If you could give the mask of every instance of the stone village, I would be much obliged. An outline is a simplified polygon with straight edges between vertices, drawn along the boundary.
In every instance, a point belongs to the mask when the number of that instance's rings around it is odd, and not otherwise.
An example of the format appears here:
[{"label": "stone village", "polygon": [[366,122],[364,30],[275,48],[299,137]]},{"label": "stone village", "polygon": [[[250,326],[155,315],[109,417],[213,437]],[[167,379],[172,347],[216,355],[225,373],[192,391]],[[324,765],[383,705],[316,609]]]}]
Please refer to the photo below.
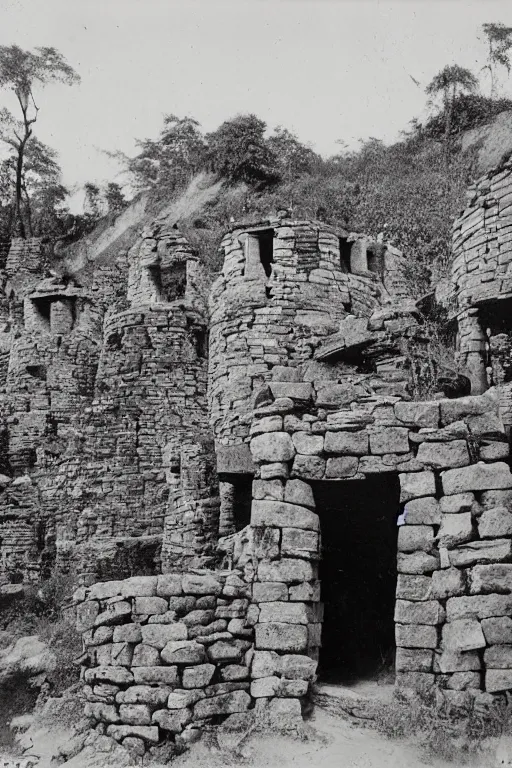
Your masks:
[{"label": "stone village", "polygon": [[464,372],[450,387],[421,399],[422,355],[429,344],[418,305],[408,297],[401,273],[407,257],[388,244],[315,221],[293,220],[285,210],[257,223],[234,223],[222,241],[223,269],[209,290],[197,257],[173,221],[157,217],[128,251],[120,250],[113,259],[93,262],[73,277],[48,273],[47,245],[42,239],[13,240],[7,256],[0,307],[1,447],[0,584],[35,583],[56,569],[77,571],[76,618],[84,649],[82,676],[87,716],[110,737],[141,749],[169,738],[191,742],[205,724],[248,720],[259,713],[278,723],[300,719],[315,680],[346,681],[392,671],[396,688],[434,691],[456,706],[473,696],[484,704],[512,688],[512,479],[509,444],[512,421],[512,168],[510,163],[482,177],[468,192],[468,207],[454,225],[451,281],[431,297],[448,315],[453,331],[453,353]]}]

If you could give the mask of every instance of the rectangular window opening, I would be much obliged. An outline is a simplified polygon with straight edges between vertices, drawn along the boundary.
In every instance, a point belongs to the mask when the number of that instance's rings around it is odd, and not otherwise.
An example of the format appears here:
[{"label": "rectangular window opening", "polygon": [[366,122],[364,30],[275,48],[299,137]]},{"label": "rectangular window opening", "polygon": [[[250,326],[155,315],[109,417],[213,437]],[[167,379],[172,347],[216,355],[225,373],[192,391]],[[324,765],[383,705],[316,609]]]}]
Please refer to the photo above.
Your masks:
[{"label": "rectangular window opening", "polygon": [[348,685],[370,680],[377,684],[394,683],[395,641],[394,611],[397,576],[397,523],[400,493],[398,477],[394,473],[360,481],[325,481],[312,484],[321,530],[322,549],[320,565],[321,599],[324,604],[324,617],[319,662],[320,682]]},{"label": "rectangular window opening", "polygon": [[32,301],[40,328],[46,330],[50,330],[51,324],[50,320],[51,316],[51,300],[44,298],[39,298]]},{"label": "rectangular window opening", "polygon": [[273,254],[274,230],[267,230],[257,234],[259,245],[259,257],[264,269],[266,276],[270,278],[272,271],[272,265],[274,261]]},{"label": "rectangular window opening", "polygon": [[351,272],[351,255],[352,243],[346,238],[339,238],[340,267],[341,272],[347,274]]}]

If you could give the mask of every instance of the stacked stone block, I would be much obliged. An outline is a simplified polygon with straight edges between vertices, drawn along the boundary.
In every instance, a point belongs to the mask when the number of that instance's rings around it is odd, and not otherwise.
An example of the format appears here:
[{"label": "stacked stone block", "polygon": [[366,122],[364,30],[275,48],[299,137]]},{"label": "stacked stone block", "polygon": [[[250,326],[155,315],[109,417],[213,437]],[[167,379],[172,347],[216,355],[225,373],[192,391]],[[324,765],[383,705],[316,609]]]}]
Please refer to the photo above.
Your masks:
[{"label": "stacked stone block", "polygon": [[250,588],[237,571],[218,573],[198,572],[136,578],[99,583],[77,593],[77,628],[82,634],[87,660],[83,669],[86,714],[94,724],[102,724],[109,736],[143,753],[145,748],[167,738],[183,744],[191,740],[205,724],[248,712],[251,705],[249,671],[252,657],[253,619],[248,608]]}]

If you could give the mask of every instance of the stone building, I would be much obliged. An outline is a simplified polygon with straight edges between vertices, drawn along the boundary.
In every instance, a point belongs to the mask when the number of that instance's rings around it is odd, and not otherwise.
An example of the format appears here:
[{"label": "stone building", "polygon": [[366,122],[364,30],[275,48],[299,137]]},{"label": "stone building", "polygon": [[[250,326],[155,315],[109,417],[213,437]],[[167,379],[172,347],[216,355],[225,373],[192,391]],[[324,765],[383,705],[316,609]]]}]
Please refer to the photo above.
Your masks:
[{"label": "stone building", "polygon": [[[63,441],[56,460],[49,459],[46,434],[31,466],[20,448],[20,425],[6,412],[7,453],[26,462],[0,476],[4,505],[0,525],[7,526],[13,506],[26,510],[18,530],[29,568],[17,567],[23,578],[34,578],[43,559],[31,521],[43,514],[52,524],[56,564],[78,563],[82,584],[74,598],[87,661],[83,671],[88,716],[116,739],[139,751],[167,737],[187,744],[204,725],[231,717],[239,723],[258,717],[277,724],[296,723],[316,679],[340,683],[392,675],[397,686],[436,695],[453,706],[485,705],[512,687],[512,476],[509,465],[506,338],[506,315],[507,213],[505,192],[491,217],[487,189],[506,188],[504,170],[477,183],[469,211],[455,224],[453,280],[447,307],[458,328],[457,350],[471,385],[471,395],[451,398],[434,389],[422,399],[420,352],[429,344],[422,317],[401,279],[404,257],[391,246],[319,222],[293,220],[285,213],[254,224],[234,224],[223,240],[224,267],[211,288],[207,319],[204,281],[197,259],[181,233],[164,221],[155,221],[109,273],[106,264],[97,265],[107,284],[93,275],[87,285],[52,286],[52,300],[58,305],[41,334],[60,339],[59,346],[85,323],[98,355],[87,354],[93,382],[67,423],[57,408],[53,417]],[[52,390],[47,383],[22,392],[30,411],[45,407]],[[9,366],[27,369],[16,344],[22,333],[9,346]],[[47,294],[40,274],[25,297],[34,303]],[[18,392],[7,375],[4,403],[18,405]],[[499,307],[500,333],[493,332],[489,300]],[[13,580],[5,554],[2,577]],[[70,302],[93,308],[66,311]]]}]

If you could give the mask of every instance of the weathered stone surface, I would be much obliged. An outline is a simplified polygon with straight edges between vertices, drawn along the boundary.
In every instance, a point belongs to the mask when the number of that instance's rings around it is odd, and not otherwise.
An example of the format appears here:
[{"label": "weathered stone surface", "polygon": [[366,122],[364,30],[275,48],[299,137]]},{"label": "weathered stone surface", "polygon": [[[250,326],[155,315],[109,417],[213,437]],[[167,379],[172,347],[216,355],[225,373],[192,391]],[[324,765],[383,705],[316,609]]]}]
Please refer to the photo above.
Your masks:
[{"label": "weathered stone surface", "polygon": [[363,430],[358,432],[327,432],[325,435],[324,449],[326,453],[354,456],[361,456],[369,453],[369,437],[367,432]]},{"label": "weathered stone surface", "polygon": [[106,582],[98,582],[92,585],[89,589],[89,599],[103,600],[120,595],[123,582],[121,581],[108,581]]},{"label": "weathered stone surface", "polygon": [[119,715],[122,722],[127,724],[138,725],[149,725],[151,722],[151,711],[148,705],[142,704],[121,704],[119,708]]},{"label": "weathered stone surface", "polygon": [[406,428],[401,427],[385,426],[387,427],[373,428],[369,431],[370,443],[370,452],[374,455],[380,455],[396,453],[407,453],[410,449],[408,436],[410,431]]},{"label": "weathered stone surface", "polygon": [[400,402],[395,404],[394,408],[394,412],[397,419],[407,425],[423,428],[428,427],[437,428],[439,424],[440,407],[438,402],[433,401],[431,402]]},{"label": "weathered stone surface", "polygon": [[407,672],[411,671],[428,672],[432,672],[433,666],[433,651],[431,650],[403,648],[399,647],[396,651],[395,667],[397,672]]},{"label": "weathered stone surface", "polygon": [[125,618],[131,614],[131,606],[129,602],[125,601],[120,601],[107,605],[105,608],[97,617],[95,621],[95,626],[107,625],[111,625],[123,622]]},{"label": "weathered stone surface", "polygon": [[133,681],[137,684],[155,684],[159,685],[161,684],[174,686],[178,684],[178,674],[176,666],[150,666],[146,667],[133,668]]},{"label": "weathered stone surface", "polygon": [[309,558],[319,555],[319,534],[315,531],[303,530],[295,528],[283,528],[281,542],[281,553],[286,556]]},{"label": "weathered stone surface", "polygon": [[90,683],[96,681],[118,684],[128,684],[134,681],[133,673],[123,667],[107,666],[98,666],[93,668],[85,670],[84,679],[86,683]]},{"label": "weathered stone surface", "polygon": [[409,553],[419,551],[429,552],[433,550],[434,546],[434,532],[432,526],[420,525],[409,526],[400,526],[398,536],[398,548],[399,552],[404,552]]},{"label": "weathered stone surface", "polygon": [[435,497],[422,497],[424,498],[414,499],[407,502],[404,509],[405,517],[405,521],[407,525],[439,525],[441,521],[441,515],[439,503]]},{"label": "weathered stone surface", "polygon": [[395,687],[399,690],[404,690],[411,691],[422,694],[429,694],[435,686],[435,676],[432,674],[421,672],[397,672],[395,679]]},{"label": "weathered stone surface", "polygon": [[490,595],[485,595],[465,596],[449,598],[446,605],[447,620],[452,621],[456,619],[474,616],[480,619],[503,616],[507,616],[512,614],[512,595],[506,595],[492,594]]},{"label": "weathered stone surface", "polygon": [[121,720],[115,706],[110,704],[96,702],[87,702],[84,707],[84,713],[85,717],[91,718],[97,721],[108,723],[117,723]]},{"label": "weathered stone surface", "polygon": [[194,718],[198,719],[211,717],[217,715],[223,715],[238,712],[244,712],[248,710],[251,702],[251,699],[248,693],[244,691],[235,691],[223,694],[199,701],[194,707]]},{"label": "weathered stone surface", "polygon": [[442,640],[443,648],[460,652],[464,651],[473,650],[485,647],[486,643],[484,635],[479,621],[474,618],[466,618],[451,621],[445,624],[442,629]]},{"label": "weathered stone surface", "polygon": [[120,592],[121,596],[126,598],[133,597],[148,597],[156,595],[157,580],[157,576],[136,576],[122,580]]},{"label": "weathered stone surface", "polygon": [[257,625],[255,629],[255,647],[259,650],[271,650],[293,652],[301,653],[306,650],[308,638],[307,626],[302,625],[290,624],[284,623],[267,623]]},{"label": "weathered stone surface", "polygon": [[457,514],[463,512],[471,511],[472,507],[475,502],[474,494],[470,492],[464,492],[466,493],[455,494],[451,496],[443,496],[440,500],[440,509],[443,514]]},{"label": "weathered stone surface", "polygon": [[249,676],[249,668],[242,664],[228,664],[220,669],[220,673],[223,680],[228,681],[246,680]]},{"label": "weathered stone surface", "polygon": [[317,531],[319,528],[319,519],[316,513],[307,508],[285,502],[270,501],[262,500],[255,500],[252,505],[251,516],[251,524],[254,526],[274,526],[278,527],[297,528]]},{"label": "weathered stone surface", "polygon": [[399,573],[408,574],[421,574],[430,573],[439,567],[439,558],[435,555],[429,554],[425,552],[416,552],[412,554],[408,554],[399,552],[397,556],[397,566]]},{"label": "weathered stone surface", "polygon": [[432,597],[439,599],[443,599],[456,596],[463,595],[466,588],[466,579],[464,571],[452,567],[436,571],[432,574],[431,591]]},{"label": "weathered stone surface", "polygon": [[271,381],[269,386],[275,398],[289,398],[301,402],[307,402],[312,397],[312,388],[310,383],[302,382],[279,382]]},{"label": "weathered stone surface", "polygon": [[492,489],[505,489],[512,488],[512,476],[509,466],[503,462],[497,462],[493,464],[487,464],[479,462],[466,468],[446,470],[441,476],[444,493],[448,495],[461,493],[467,491],[480,491]]},{"label": "weathered stone surface", "polygon": [[116,740],[120,741],[128,737],[136,737],[151,743],[158,743],[159,739],[158,726],[117,725],[110,725],[107,729],[107,734]]},{"label": "weathered stone surface", "polygon": [[87,601],[78,605],[76,611],[76,626],[77,632],[81,633],[85,632],[95,626],[95,623],[100,610],[98,602],[94,601]]},{"label": "weathered stone surface", "polygon": [[473,672],[457,672],[453,673],[447,683],[447,688],[451,690],[460,691],[464,691],[474,689],[481,689],[480,673],[475,671]]},{"label": "weathered stone surface", "polygon": [[181,640],[183,641],[168,641],[160,654],[163,661],[168,664],[199,664],[205,661],[205,650],[203,646],[193,641]]},{"label": "weathered stone surface", "polygon": [[192,714],[191,710],[187,708],[171,710],[158,710],[153,713],[152,720],[160,726],[164,730],[174,733],[180,733],[186,725],[192,721]]},{"label": "weathered stone surface", "polygon": [[230,639],[228,640],[219,640],[208,647],[208,656],[211,661],[216,662],[238,662],[242,659],[244,652],[250,644],[238,639]]},{"label": "weathered stone surface", "polygon": [[444,674],[480,670],[482,665],[477,651],[461,652],[450,649],[446,649],[441,654],[437,654],[434,663],[434,669]]},{"label": "weathered stone surface", "polygon": [[211,664],[201,664],[196,666],[183,669],[183,686],[185,689],[192,688],[202,688],[209,684],[215,671],[215,665]]},{"label": "weathered stone surface", "polygon": [[478,530],[480,538],[489,538],[493,539],[510,536],[512,535],[512,513],[505,507],[496,507],[484,511],[478,520]]},{"label": "weathered stone surface", "polygon": [[508,443],[504,442],[491,441],[486,444],[482,444],[480,447],[480,456],[481,460],[495,462],[493,461],[506,460],[509,456],[509,448]]},{"label": "weathered stone surface", "polygon": [[141,625],[132,623],[119,626],[113,627],[113,639],[115,643],[122,642],[136,643],[141,642],[142,638]]},{"label": "weathered stone surface", "polygon": [[297,454],[312,455],[319,455],[322,453],[324,446],[324,439],[322,435],[318,435],[302,431],[304,432],[295,432],[291,438]]},{"label": "weathered stone surface", "polygon": [[458,467],[463,467],[469,465],[470,461],[466,440],[455,440],[448,443],[433,443],[425,442],[421,443],[418,449],[417,458],[422,463],[435,469],[442,469]]},{"label": "weathered stone surface", "polygon": [[294,624],[308,624],[309,619],[307,609],[305,604],[297,602],[291,602],[287,603],[279,602],[268,602],[262,604],[259,617],[259,623],[280,622]]},{"label": "weathered stone surface", "polygon": [[359,460],[356,457],[344,456],[339,457],[331,458],[327,459],[325,473],[326,478],[335,479],[340,479],[352,477],[357,473]]},{"label": "weathered stone surface", "polygon": [[399,573],[397,579],[397,584],[396,597],[403,600],[418,601],[427,600],[434,596],[432,590],[432,577],[428,576]]},{"label": "weathered stone surface", "polygon": [[473,528],[471,514],[469,511],[464,513],[443,515],[437,538],[439,546],[448,548],[452,548],[470,541],[473,536]]},{"label": "weathered stone surface", "polygon": [[253,656],[251,668],[251,677],[255,679],[262,677],[268,677],[281,672],[282,657],[278,655],[275,651],[270,651],[256,650]]},{"label": "weathered stone surface", "polygon": [[280,415],[272,415],[256,419],[251,425],[250,433],[252,437],[266,432],[279,432],[283,431],[283,417]]},{"label": "weathered stone surface", "polygon": [[431,600],[420,602],[414,602],[403,600],[396,600],[395,607],[394,620],[400,624],[413,624],[436,625],[442,623],[444,619],[444,610],[439,602],[435,600]]},{"label": "weathered stone surface", "polygon": [[268,563],[262,561],[258,567],[258,579],[263,582],[278,582],[295,583],[312,580],[316,577],[312,564],[301,559],[283,558],[282,560]]},{"label": "weathered stone surface", "polygon": [[488,669],[485,674],[485,690],[490,693],[495,693],[512,689],[512,669]]},{"label": "weathered stone surface", "polygon": [[159,705],[164,706],[172,690],[170,686],[163,685],[159,686],[141,685],[132,685],[127,690],[119,691],[116,695],[116,702],[126,704],[149,704],[153,706]]},{"label": "weathered stone surface", "polygon": [[396,645],[400,647],[411,648],[418,648],[435,649],[437,645],[438,635],[436,627],[425,625],[409,625],[395,624],[395,631]]},{"label": "weathered stone surface", "polygon": [[286,481],[284,492],[284,501],[292,504],[306,507],[311,509],[315,509],[315,502],[311,485],[298,479],[291,479]]},{"label": "weathered stone surface", "polygon": [[180,575],[172,574],[164,574],[157,577],[157,595],[164,597],[174,596],[178,596],[182,594],[182,578]]},{"label": "weathered stone surface", "polygon": [[133,654],[132,665],[134,667],[146,667],[155,666],[160,664],[160,656],[159,651],[156,647],[142,643],[135,646]]},{"label": "weathered stone surface", "polygon": [[288,679],[297,679],[311,681],[315,680],[316,671],[318,662],[308,656],[297,654],[286,654],[280,657],[280,669],[283,676]]},{"label": "weathered stone surface", "polygon": [[293,461],[292,472],[292,476],[307,479],[322,479],[324,475],[326,463],[324,458],[317,456],[313,456],[297,455]]},{"label": "weathered stone surface", "polygon": [[262,582],[255,582],[253,585],[253,600],[258,603],[263,602],[284,601],[288,600],[288,590],[286,584],[282,582]]},{"label": "weathered stone surface", "polygon": [[512,645],[494,645],[485,649],[484,656],[484,664],[487,669],[497,669],[501,670],[506,669],[512,669]]},{"label": "weathered stone surface", "polygon": [[289,434],[284,432],[268,432],[253,438],[250,445],[252,455],[254,460],[260,462],[286,462],[291,460],[295,456],[296,450]]},{"label": "weathered stone surface", "polygon": [[186,640],[188,636],[187,626],[182,623],[177,623],[173,624],[149,624],[141,628],[142,642],[159,649],[163,649],[167,642],[172,641],[177,641]]},{"label": "weathered stone surface", "polygon": [[222,591],[222,586],[218,580],[213,576],[207,575],[184,574],[182,582],[183,590],[185,594],[194,595],[220,595]]},{"label": "weathered stone surface", "polygon": [[281,681],[279,677],[273,676],[263,677],[255,679],[251,683],[250,693],[253,698],[272,697],[278,694]]},{"label": "weathered stone surface", "polygon": [[512,618],[507,616],[493,618],[483,619],[481,623],[482,628],[486,641],[488,645],[493,645],[512,644]]},{"label": "weathered stone surface", "polygon": [[424,471],[420,472],[404,473],[399,474],[401,491],[400,502],[406,502],[412,499],[427,496],[432,496],[436,494],[436,489],[434,473],[430,471]]},{"label": "weathered stone surface", "polygon": [[273,479],[271,480],[254,480],[252,486],[252,498],[258,500],[264,500],[283,501],[284,495],[284,487],[282,481],[279,479]]},{"label": "weathered stone surface", "polygon": [[485,565],[477,565],[469,571],[470,594],[490,594],[494,593],[503,594],[510,594],[512,591],[512,564],[508,563],[496,563]]},{"label": "weathered stone surface", "polygon": [[498,539],[494,540],[474,541],[463,545],[458,548],[450,550],[449,555],[449,560],[451,564],[457,567],[465,567],[481,563],[489,563],[509,560],[512,555],[512,542],[508,539]]},{"label": "weathered stone surface", "polygon": [[134,606],[133,612],[136,614],[148,615],[153,614],[164,614],[168,609],[168,603],[163,597],[152,596],[154,597],[136,597],[133,602]]},{"label": "weathered stone surface", "polygon": [[468,416],[479,415],[487,413],[494,406],[489,399],[478,396],[468,396],[455,399],[449,399],[440,401],[440,406],[441,424],[446,425]]}]

